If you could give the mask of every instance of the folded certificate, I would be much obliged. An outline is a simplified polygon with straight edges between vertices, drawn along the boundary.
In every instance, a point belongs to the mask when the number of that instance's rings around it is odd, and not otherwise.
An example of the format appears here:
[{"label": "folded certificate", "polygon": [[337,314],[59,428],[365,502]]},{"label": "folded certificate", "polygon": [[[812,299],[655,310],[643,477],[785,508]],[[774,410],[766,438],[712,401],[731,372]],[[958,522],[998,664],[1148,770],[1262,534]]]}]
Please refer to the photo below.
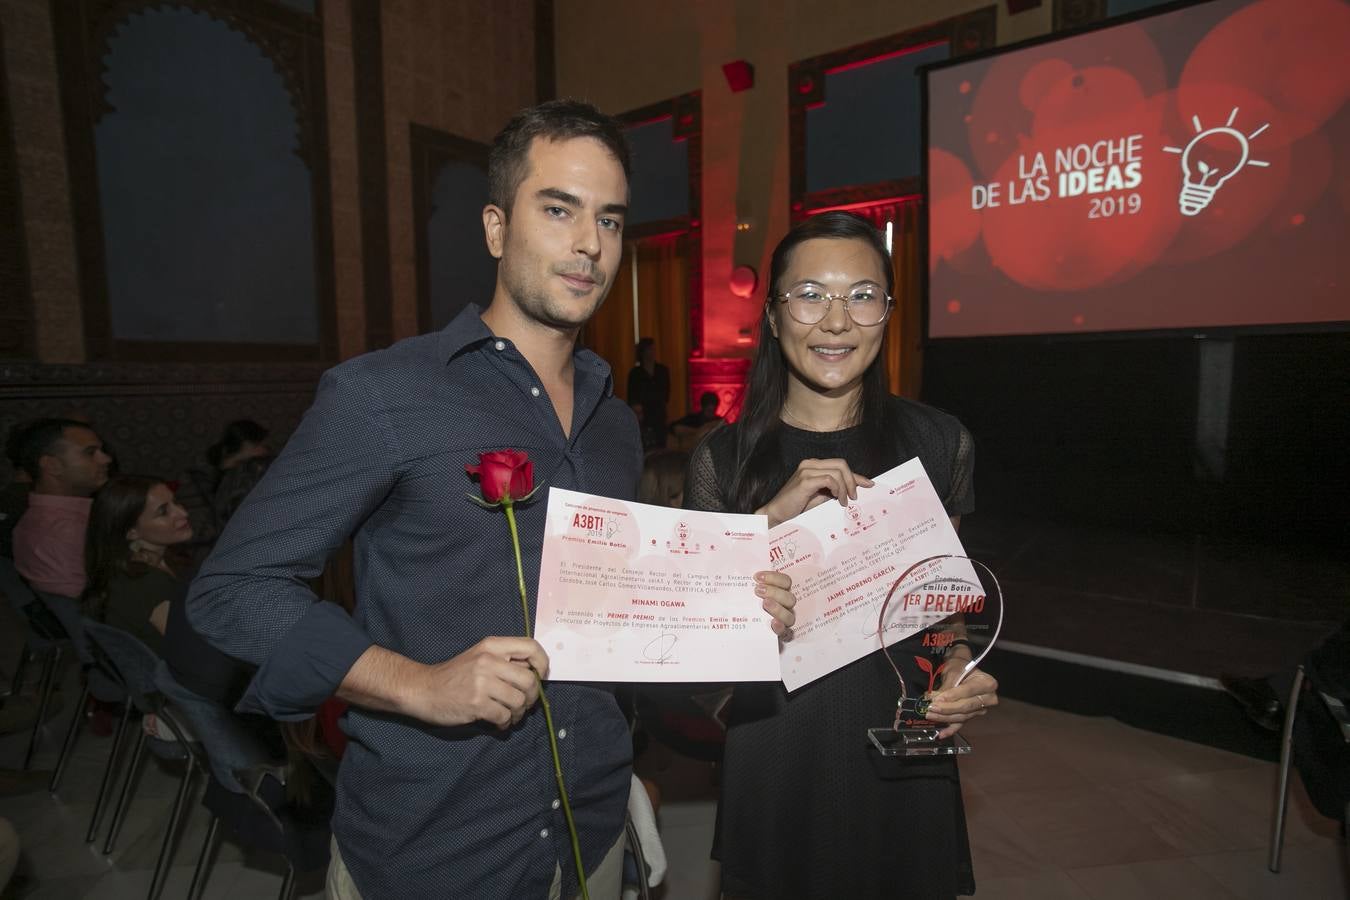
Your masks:
[{"label": "folded certificate", "polygon": [[[770,561],[774,569],[791,575],[797,601],[793,640],[782,645],[781,675],[789,692],[879,649],[878,629],[880,609],[893,584],[916,562],[942,554],[964,555],[965,551],[920,461],[915,458],[873,479],[874,487],[858,489],[858,498],[846,507],[827,501],[770,531]],[[892,599],[883,631],[887,646],[952,616],[952,610],[932,594],[911,591]],[[964,580],[979,584],[968,561],[948,559],[940,568],[943,581]]]},{"label": "folded certificate", "polygon": [[617,500],[550,488],[537,602],[535,637],[550,656],[549,679],[580,681],[779,681],[779,644],[754,589],[753,574],[769,567],[766,517],[681,510]]}]

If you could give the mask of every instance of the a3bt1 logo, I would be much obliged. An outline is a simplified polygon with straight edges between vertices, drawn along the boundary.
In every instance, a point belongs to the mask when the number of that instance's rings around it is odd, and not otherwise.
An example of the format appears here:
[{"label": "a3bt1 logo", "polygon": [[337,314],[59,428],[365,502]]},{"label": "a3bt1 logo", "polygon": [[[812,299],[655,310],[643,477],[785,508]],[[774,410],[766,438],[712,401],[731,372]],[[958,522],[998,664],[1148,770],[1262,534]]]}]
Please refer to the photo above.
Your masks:
[{"label": "a3bt1 logo", "polygon": [[584,532],[587,536],[598,538],[603,537],[607,539],[611,538],[617,529],[615,524],[606,520],[605,516],[583,513],[576,513],[571,524],[572,529]]}]

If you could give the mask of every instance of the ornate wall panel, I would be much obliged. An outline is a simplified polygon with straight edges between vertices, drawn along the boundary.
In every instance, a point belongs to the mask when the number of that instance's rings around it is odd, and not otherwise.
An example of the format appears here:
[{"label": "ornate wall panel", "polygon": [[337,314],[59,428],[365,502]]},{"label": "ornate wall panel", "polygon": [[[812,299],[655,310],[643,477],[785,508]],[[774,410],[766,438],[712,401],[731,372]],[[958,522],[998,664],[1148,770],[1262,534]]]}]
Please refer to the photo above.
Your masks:
[{"label": "ornate wall panel", "polygon": [[[179,360],[336,359],[333,299],[333,259],[322,28],[319,18],[264,0],[52,0],[52,12],[58,63],[61,73],[62,106],[80,269],[86,352],[92,360]],[[106,93],[104,62],[113,33],[139,11],[177,7],[206,15],[237,31],[262,50],[282,78],[297,116],[296,152],[310,170],[316,294],[319,308],[319,342],[311,346],[116,341],[111,332],[106,257],[94,138],[94,126],[111,110]]]},{"label": "ornate wall panel", "polygon": [[[122,471],[174,478],[190,466],[203,464],[205,448],[217,439],[224,425],[237,418],[253,418],[271,429],[274,445],[280,448],[310,404],[322,365],[165,365],[114,363],[67,365],[0,363],[0,434],[6,434],[17,423],[44,416],[78,415],[87,418],[115,451]],[[0,459],[0,484],[10,476],[8,461]]]},{"label": "ornate wall panel", "polygon": [[9,84],[4,53],[4,31],[0,28],[0,248],[4,248],[0,255],[0,358],[33,356],[35,352],[33,337],[32,302],[26,244],[23,227],[22,200],[9,101]]}]

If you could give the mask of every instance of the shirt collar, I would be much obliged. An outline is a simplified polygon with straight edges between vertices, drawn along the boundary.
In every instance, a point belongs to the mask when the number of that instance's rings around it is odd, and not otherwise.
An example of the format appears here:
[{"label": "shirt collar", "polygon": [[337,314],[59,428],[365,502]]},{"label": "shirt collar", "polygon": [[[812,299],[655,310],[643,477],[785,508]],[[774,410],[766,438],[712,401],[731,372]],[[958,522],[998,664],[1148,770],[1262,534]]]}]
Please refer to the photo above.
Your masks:
[{"label": "shirt collar", "polygon": [[53,509],[59,509],[77,511],[87,511],[92,503],[92,498],[87,497],[69,496],[38,493],[30,490],[28,501],[29,507],[45,507]]},{"label": "shirt collar", "polygon": [[[438,336],[438,357],[447,363],[456,356],[496,337],[481,318],[481,308],[470,302],[455,318],[442,329]],[[603,395],[607,397],[614,394],[612,372],[608,363],[597,354],[588,349],[579,347],[574,351],[573,360],[579,377],[598,377],[603,379]]]},{"label": "shirt collar", "polygon": [[468,303],[463,310],[442,329],[438,336],[438,357],[447,362],[466,349],[492,338],[493,334],[481,318],[481,309],[476,304]]}]

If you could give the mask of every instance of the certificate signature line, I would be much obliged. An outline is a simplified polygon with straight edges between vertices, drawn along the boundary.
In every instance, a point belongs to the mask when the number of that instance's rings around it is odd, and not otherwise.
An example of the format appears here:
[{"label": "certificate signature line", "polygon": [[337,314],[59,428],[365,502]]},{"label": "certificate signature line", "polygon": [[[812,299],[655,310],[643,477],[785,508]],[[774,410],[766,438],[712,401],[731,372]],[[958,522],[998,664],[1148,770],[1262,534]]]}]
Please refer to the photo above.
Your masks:
[{"label": "certificate signature line", "polygon": [[643,659],[650,662],[665,663],[674,662],[674,649],[678,641],[678,636],[670,633],[663,633],[643,647]]}]

